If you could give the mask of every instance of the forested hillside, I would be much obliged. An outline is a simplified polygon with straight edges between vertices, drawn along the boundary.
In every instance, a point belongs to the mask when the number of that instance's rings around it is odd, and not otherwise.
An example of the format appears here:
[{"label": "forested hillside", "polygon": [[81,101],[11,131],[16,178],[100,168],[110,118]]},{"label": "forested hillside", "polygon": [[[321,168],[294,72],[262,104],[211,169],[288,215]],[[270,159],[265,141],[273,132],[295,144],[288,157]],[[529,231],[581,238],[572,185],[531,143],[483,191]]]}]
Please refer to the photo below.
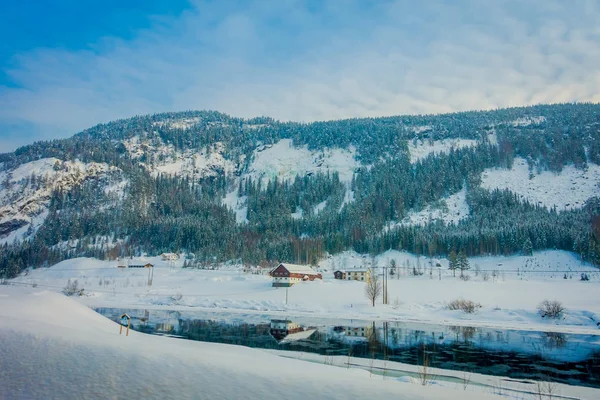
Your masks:
[{"label": "forested hillside", "polygon": [[[585,259],[600,265],[600,166],[600,104],[563,104],[428,116],[406,116],[307,123],[278,122],[269,118],[241,119],[215,112],[193,111],[142,116],[95,126],[68,139],[34,143],[0,156],[0,274],[12,277],[27,266],[45,266],[75,256],[94,256],[102,259],[170,251],[193,253],[197,263],[231,260],[258,263],[274,260],[315,263],[327,252],[334,253],[349,249],[376,254],[392,248],[441,258],[453,250],[471,255],[527,253],[539,249],[572,250]],[[499,180],[505,172],[515,179]]]}]

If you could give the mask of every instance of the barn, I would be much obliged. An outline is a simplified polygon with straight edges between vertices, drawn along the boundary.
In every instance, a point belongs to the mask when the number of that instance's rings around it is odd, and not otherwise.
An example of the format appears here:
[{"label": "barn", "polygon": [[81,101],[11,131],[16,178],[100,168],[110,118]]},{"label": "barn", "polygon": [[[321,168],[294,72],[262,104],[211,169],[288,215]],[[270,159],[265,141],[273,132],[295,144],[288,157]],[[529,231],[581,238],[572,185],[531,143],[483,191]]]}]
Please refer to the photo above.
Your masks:
[{"label": "barn", "polygon": [[284,263],[281,263],[269,273],[273,280],[272,287],[288,287],[293,285],[293,284],[305,281],[312,281],[316,279],[322,279],[322,275],[316,272],[309,266]]}]

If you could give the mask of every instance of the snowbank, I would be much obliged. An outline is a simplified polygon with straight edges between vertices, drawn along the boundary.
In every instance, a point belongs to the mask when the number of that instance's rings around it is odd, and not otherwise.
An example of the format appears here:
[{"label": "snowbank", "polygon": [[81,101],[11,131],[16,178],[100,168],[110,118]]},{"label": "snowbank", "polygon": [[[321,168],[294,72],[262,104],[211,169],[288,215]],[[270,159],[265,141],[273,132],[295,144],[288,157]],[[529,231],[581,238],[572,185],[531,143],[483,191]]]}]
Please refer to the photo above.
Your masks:
[{"label": "snowbank", "polygon": [[[87,308],[61,295],[44,291],[0,287],[0,317],[3,322],[0,331],[0,397],[14,399],[46,398],[67,399],[97,398],[192,399],[296,399],[317,398],[340,399],[358,398],[401,399],[448,399],[448,388],[427,387],[390,380],[373,379],[367,371],[328,366],[280,357],[261,351],[241,347],[189,341],[130,332],[129,336],[119,335],[119,326]],[[457,391],[456,396],[465,399],[495,398],[484,393]]]}]

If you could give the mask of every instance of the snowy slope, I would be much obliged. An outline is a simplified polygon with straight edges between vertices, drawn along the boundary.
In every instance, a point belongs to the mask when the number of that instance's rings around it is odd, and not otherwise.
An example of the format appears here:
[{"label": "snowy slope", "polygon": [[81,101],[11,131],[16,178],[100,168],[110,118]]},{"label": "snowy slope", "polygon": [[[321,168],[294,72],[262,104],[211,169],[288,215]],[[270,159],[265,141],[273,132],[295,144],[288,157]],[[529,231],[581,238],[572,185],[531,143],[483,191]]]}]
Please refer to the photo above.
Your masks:
[{"label": "snowy slope", "polygon": [[469,139],[447,139],[431,141],[425,140],[415,140],[413,141],[409,141],[408,146],[410,155],[411,163],[414,163],[432,154],[448,153],[452,149],[457,149],[465,147],[469,147],[477,145],[478,141]]},{"label": "snowy slope", "polygon": [[[254,151],[252,161],[247,170],[239,179],[247,179],[260,180],[265,185],[271,180],[276,178],[280,180],[292,180],[297,176],[304,176],[319,173],[338,173],[340,180],[349,186],[355,170],[360,164],[355,158],[355,150],[352,146],[348,150],[336,149],[327,149],[321,152],[309,151],[307,146],[295,147],[291,139],[284,139],[272,145],[266,145],[260,146]],[[237,223],[245,223],[247,214],[246,197],[239,197],[236,189],[227,194],[222,203],[235,212]],[[353,201],[353,192],[348,189],[342,205]],[[290,216],[295,219],[302,219],[304,211],[299,209]],[[318,214],[326,205],[325,201],[314,207],[313,213]],[[221,163],[224,171],[231,171],[231,166]],[[174,170],[183,168],[179,165],[170,168]],[[233,187],[237,187],[238,179]]]},{"label": "snowy slope", "polygon": [[416,212],[412,211],[401,221],[397,223],[390,223],[385,230],[401,225],[408,226],[423,226],[427,224],[438,220],[447,224],[457,224],[462,220],[468,217],[470,212],[466,199],[466,188],[461,191],[442,199],[443,205],[439,207],[428,206],[423,210]]},{"label": "snowy slope", "polygon": [[348,149],[327,149],[323,151],[310,151],[307,146],[296,147],[291,139],[283,139],[272,145],[262,146],[255,150],[252,163],[249,167],[247,175],[255,180],[260,179],[265,183],[272,179],[277,178],[281,180],[290,180],[298,176],[317,173],[338,172],[341,182],[351,182],[355,168],[360,165],[355,158],[355,150],[352,146]]},{"label": "snowy slope", "polygon": [[199,152],[191,150],[179,151],[171,144],[165,144],[158,138],[147,139],[136,136],[123,142],[127,150],[133,159],[139,160],[140,164],[147,168],[154,177],[161,174],[194,178],[202,178],[211,176],[228,175],[234,172],[235,168],[233,162],[224,158],[223,154],[224,148],[222,143],[218,142],[213,145],[210,149],[206,148]]},{"label": "snowy slope", "polygon": [[247,207],[246,203],[247,199],[247,196],[238,196],[238,188],[233,191],[228,193],[222,200],[222,204],[223,204],[235,212],[236,218],[236,223],[248,223],[247,214]]},{"label": "snowy slope", "polygon": [[194,126],[201,122],[201,117],[195,117],[193,118],[181,118],[155,122],[152,124],[155,126],[160,126],[167,127],[173,129],[182,129],[184,130],[189,129]]},{"label": "snowy slope", "polygon": [[[0,172],[0,243],[10,243],[17,239],[22,240],[34,233],[43,222],[47,215],[49,202],[53,190],[60,189],[67,191],[89,179],[95,179],[105,177],[112,173],[120,173],[118,168],[98,163],[85,163],[78,161],[68,161],[64,162],[55,158],[45,158],[20,165],[12,170]],[[122,195],[122,191],[126,183],[121,180],[117,180],[106,187],[105,191]]]},{"label": "snowy slope", "polygon": [[530,117],[525,117],[519,118],[510,122],[511,125],[515,127],[525,127],[533,125],[539,125],[546,121],[546,118],[543,116],[528,116]]},{"label": "snowy slope", "polygon": [[532,179],[529,179],[529,170],[526,160],[516,157],[511,169],[501,169],[497,168],[487,169],[482,173],[482,180],[481,187],[489,190],[498,189],[507,189],[517,194],[524,200],[549,208],[556,207],[558,211],[582,207],[589,198],[600,195],[600,166],[590,163],[586,171],[577,169],[573,166],[567,166],[558,174],[546,171],[539,174],[534,174]]},{"label": "snowy slope", "polygon": [[[131,331],[128,336],[119,335],[119,326],[89,309],[61,295],[37,290],[27,290],[2,287],[0,291],[0,317],[4,323],[0,326],[0,397],[8,399],[80,399],[84,398],[205,399],[293,399],[304,400],[308,398],[348,399],[352,398],[405,399],[447,399],[451,389],[408,384],[394,380],[373,379],[367,371],[329,366],[281,357],[258,350],[235,346],[190,341],[147,335]],[[455,395],[467,400],[495,398],[483,392],[465,392],[455,387]]]}]

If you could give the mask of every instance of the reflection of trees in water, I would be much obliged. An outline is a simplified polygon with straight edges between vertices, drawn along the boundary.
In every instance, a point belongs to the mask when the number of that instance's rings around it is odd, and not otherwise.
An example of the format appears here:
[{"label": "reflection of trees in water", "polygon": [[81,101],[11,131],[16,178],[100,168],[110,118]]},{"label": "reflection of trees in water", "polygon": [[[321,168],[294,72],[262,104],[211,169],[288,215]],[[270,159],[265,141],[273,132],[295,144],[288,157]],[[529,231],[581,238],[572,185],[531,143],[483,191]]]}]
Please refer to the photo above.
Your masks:
[{"label": "reflection of trees in water", "polygon": [[567,343],[567,338],[565,334],[557,332],[542,332],[542,339],[544,346],[550,349],[560,349],[565,347]]},{"label": "reflection of trees in water", "polygon": [[453,332],[456,336],[456,342],[460,339],[465,342],[471,341],[475,335],[478,331],[478,329],[474,327],[462,326],[450,326],[449,328],[451,332]]},{"label": "reflection of trees in water", "polygon": [[[548,349],[562,349],[568,346],[568,336],[558,333],[544,333],[539,335],[524,335],[512,332],[468,327],[450,327],[435,331],[413,330],[399,323],[366,323],[359,336],[346,337],[347,327],[322,326],[308,339],[279,345],[270,333],[270,323],[234,323],[226,321],[204,320],[174,319],[181,314],[173,312],[161,314],[175,326],[175,330],[170,332],[192,340],[243,345],[250,347],[299,351],[342,356],[352,353],[352,357],[385,359],[412,364],[421,365],[425,354],[429,357],[430,365],[443,368],[462,370],[466,367],[476,372],[520,378],[540,379],[552,372],[552,380],[559,382],[575,382],[600,387],[600,351],[582,361],[558,363],[546,357]],[[512,334],[512,342],[535,345],[540,351],[536,354],[513,351],[491,350],[485,344],[508,344]],[[149,317],[146,313],[138,315],[132,312],[132,329],[149,333],[156,333],[152,315],[147,325],[141,320]],[[111,311],[111,319],[117,318],[125,310]]]}]

